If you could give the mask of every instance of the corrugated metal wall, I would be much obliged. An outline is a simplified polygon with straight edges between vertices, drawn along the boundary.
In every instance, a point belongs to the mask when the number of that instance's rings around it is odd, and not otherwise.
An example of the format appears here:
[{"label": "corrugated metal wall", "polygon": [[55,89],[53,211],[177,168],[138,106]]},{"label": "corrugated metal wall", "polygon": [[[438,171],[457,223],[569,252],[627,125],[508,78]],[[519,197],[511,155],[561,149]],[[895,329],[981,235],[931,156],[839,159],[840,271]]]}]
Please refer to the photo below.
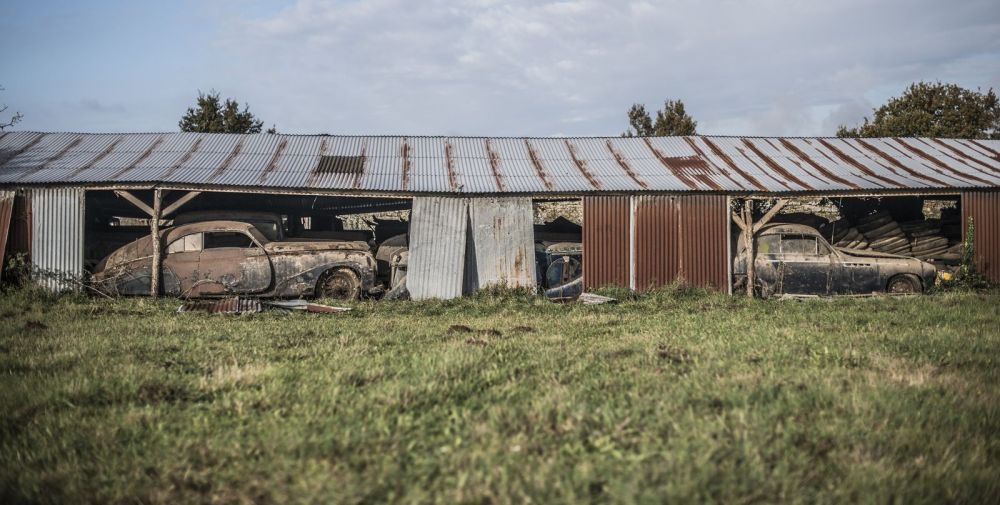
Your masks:
[{"label": "corrugated metal wall", "polygon": [[31,190],[32,223],[31,238],[31,256],[34,269],[38,272],[35,279],[43,286],[53,290],[76,289],[78,284],[66,281],[66,277],[79,279],[83,274],[84,254],[84,190],[76,188],[47,188]]},{"label": "corrugated metal wall", "polygon": [[728,289],[728,209],[726,195],[694,195],[672,196],[655,195],[630,197],[584,197],[584,281],[587,289],[608,285],[629,286],[639,290],[666,285],[680,279],[692,285],[724,290]]},{"label": "corrugated metal wall", "polygon": [[512,287],[525,287],[532,288],[536,287],[534,248],[533,208],[531,199],[526,197],[511,198],[473,198],[469,200],[470,234],[468,238],[475,247],[469,248],[474,255],[475,269],[467,268],[466,291],[471,292],[479,288],[497,284]]},{"label": "corrugated metal wall", "polygon": [[631,231],[630,224],[631,204],[629,196],[596,196],[583,198],[583,276],[586,289],[607,286],[619,286],[628,287],[630,283],[630,239]]},{"label": "corrugated metal wall", "polygon": [[679,198],[680,229],[678,245],[680,258],[680,276],[688,283],[695,286],[709,287],[721,290],[728,290],[728,253],[727,249],[729,212],[727,198],[723,195],[686,195]]},{"label": "corrugated metal wall", "polygon": [[672,196],[637,196],[635,200],[635,253],[635,288],[640,290],[669,284],[675,279],[680,271],[680,256],[677,244],[681,235],[680,204],[678,197]]},{"label": "corrugated metal wall", "polygon": [[991,191],[989,192],[964,192],[961,199],[963,240],[965,236],[969,217],[973,217],[974,231],[974,258],[978,271],[993,282],[1000,282],[1000,192]]},{"label": "corrugated metal wall", "polygon": [[466,249],[467,211],[468,203],[465,198],[433,197],[414,197],[410,223],[409,260],[407,270],[407,287],[413,300],[436,298],[447,299],[461,296],[463,292],[463,283]]}]

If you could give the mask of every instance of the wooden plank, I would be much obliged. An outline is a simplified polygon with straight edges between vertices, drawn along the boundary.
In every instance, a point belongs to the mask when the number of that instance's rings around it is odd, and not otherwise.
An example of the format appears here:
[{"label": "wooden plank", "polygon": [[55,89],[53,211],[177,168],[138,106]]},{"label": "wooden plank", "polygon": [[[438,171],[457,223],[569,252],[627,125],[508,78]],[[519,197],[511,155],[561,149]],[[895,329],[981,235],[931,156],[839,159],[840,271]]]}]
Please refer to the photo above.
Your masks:
[{"label": "wooden plank", "polygon": [[202,193],[199,191],[190,191],[169,205],[162,211],[161,218],[168,216],[174,212],[194,198]]},{"label": "wooden plank", "polygon": [[150,289],[150,295],[155,298],[159,296],[162,265],[160,226],[162,199],[162,190],[154,189],[153,207],[150,221],[152,245],[152,263]]},{"label": "wooden plank", "polygon": [[113,192],[118,196],[128,201],[151,217],[154,215],[154,210],[138,198],[133,195],[127,191],[117,190]]}]

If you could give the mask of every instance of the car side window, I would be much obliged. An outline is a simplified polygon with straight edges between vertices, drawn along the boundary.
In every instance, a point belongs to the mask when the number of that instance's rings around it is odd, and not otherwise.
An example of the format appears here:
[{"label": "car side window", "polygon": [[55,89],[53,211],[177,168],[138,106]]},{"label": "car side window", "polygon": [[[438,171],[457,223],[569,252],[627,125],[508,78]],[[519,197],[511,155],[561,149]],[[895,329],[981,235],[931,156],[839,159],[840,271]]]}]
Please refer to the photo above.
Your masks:
[{"label": "car side window", "polygon": [[782,236],[781,243],[781,249],[783,254],[800,254],[817,255],[817,243],[815,237],[806,235],[795,235],[787,234]]},{"label": "car side window", "polygon": [[764,235],[759,238],[757,242],[757,253],[766,255],[769,254],[779,254],[779,235]]},{"label": "car side window", "polygon": [[241,232],[206,232],[204,235],[204,249],[229,248],[249,248],[255,245],[249,236]]},{"label": "car side window", "polygon": [[179,238],[168,245],[167,250],[167,254],[176,253],[201,251],[203,247],[203,233],[195,233]]}]

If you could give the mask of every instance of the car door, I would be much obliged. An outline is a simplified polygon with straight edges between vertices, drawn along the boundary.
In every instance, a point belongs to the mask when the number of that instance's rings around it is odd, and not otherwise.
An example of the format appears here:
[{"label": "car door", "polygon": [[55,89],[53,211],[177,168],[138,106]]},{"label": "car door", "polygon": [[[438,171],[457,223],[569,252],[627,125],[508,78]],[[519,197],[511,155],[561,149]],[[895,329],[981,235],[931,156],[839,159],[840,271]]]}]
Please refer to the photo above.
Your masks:
[{"label": "car door", "polygon": [[198,296],[211,295],[260,293],[266,291],[272,285],[273,271],[269,258],[261,245],[251,235],[239,230],[218,230],[203,232],[203,246],[198,258],[198,279],[192,289],[192,294]]},{"label": "car door", "polygon": [[191,293],[199,277],[199,264],[203,241],[203,233],[192,233],[180,237],[167,244],[166,251],[162,264],[163,280],[163,290],[165,294],[175,296],[185,296]]},{"label": "car door", "polygon": [[782,234],[781,241],[781,256],[779,273],[780,279],[780,293],[796,294],[825,295],[829,293],[831,266],[831,255],[828,249],[819,251],[817,237],[807,234]]},{"label": "car door", "polygon": [[834,273],[832,287],[834,293],[841,294],[868,294],[878,290],[879,282],[878,265],[874,259],[843,254],[834,265]]}]

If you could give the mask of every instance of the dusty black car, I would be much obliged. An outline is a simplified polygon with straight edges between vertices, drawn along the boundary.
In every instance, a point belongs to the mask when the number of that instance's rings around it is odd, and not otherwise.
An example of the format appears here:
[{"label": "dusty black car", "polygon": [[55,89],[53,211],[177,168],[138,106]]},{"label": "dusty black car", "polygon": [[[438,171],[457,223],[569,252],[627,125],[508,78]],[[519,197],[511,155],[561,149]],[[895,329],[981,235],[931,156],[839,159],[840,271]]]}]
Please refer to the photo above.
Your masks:
[{"label": "dusty black car", "polygon": [[[367,243],[359,241],[271,241],[252,223],[220,220],[185,224],[165,229],[161,233],[165,253],[162,262],[162,284],[164,294],[187,297],[203,297],[241,295],[268,297],[289,297],[316,296],[353,299],[362,295],[380,292],[382,286],[376,284],[376,263]],[[95,286],[103,291],[125,295],[144,295],[149,293],[152,267],[152,239],[146,236],[118,249],[98,264],[93,275]]]},{"label": "dusty black car", "polygon": [[[936,268],[929,263],[913,258],[885,253],[832,247],[816,229],[804,225],[776,223],[762,227],[756,238],[756,251],[755,272],[757,288],[762,296],[786,294],[807,295],[865,294],[881,292],[898,293],[918,293],[932,286],[936,278]],[[734,285],[746,285],[746,253],[741,240],[734,263]]]}]

